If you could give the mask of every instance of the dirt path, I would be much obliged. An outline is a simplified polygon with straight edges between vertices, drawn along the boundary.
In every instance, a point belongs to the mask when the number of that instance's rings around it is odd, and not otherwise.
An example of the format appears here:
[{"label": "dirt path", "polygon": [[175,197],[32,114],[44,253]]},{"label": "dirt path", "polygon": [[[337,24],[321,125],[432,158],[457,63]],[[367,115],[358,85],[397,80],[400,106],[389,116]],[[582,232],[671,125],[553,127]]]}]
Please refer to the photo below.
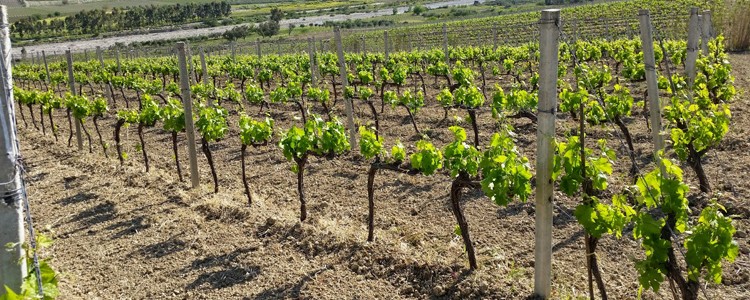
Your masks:
[{"label": "dirt path", "polygon": [[[140,156],[136,151],[132,127],[126,132],[126,149],[131,157],[122,168],[116,158],[78,152],[37,131],[20,127],[20,138],[29,173],[29,195],[38,230],[50,226],[56,243],[47,253],[61,276],[61,299],[267,299],[271,298],[346,299],[454,298],[517,299],[529,296],[533,290],[533,260],[534,214],[533,203],[513,203],[508,207],[498,207],[478,191],[466,193],[464,206],[477,251],[480,269],[470,275],[461,242],[453,233],[454,221],[448,201],[449,182],[445,176],[408,176],[382,172],[376,179],[376,242],[366,243],[366,163],[350,156],[329,160],[312,160],[306,179],[310,218],[303,224],[298,223],[296,180],[277,146],[250,150],[250,182],[257,196],[253,206],[248,208],[239,177],[239,147],[234,130],[224,142],[214,146],[221,191],[214,195],[207,169],[202,170],[202,189],[189,191],[187,183],[177,181],[168,135],[156,129],[147,130],[147,143],[151,148],[152,172],[144,174]],[[706,160],[706,168],[715,189],[725,194],[720,200],[736,217],[737,239],[742,250],[737,262],[725,265],[723,285],[708,284],[706,291],[712,299],[747,299],[750,295],[750,249],[747,194],[750,190],[750,143],[747,138],[750,101],[745,91],[733,105],[733,128],[716,153]],[[571,216],[577,200],[558,195],[555,216],[553,278],[554,298],[581,297],[586,293],[582,229]],[[637,296],[638,284],[633,259],[640,258],[643,253],[628,231],[620,241],[610,237],[602,238],[598,253],[610,296],[614,299],[632,299]],[[413,131],[402,110],[388,110],[382,121],[389,146],[397,138],[412,145]],[[449,132],[436,124],[442,117],[442,109],[431,107],[420,113],[419,122],[441,148],[446,143]],[[533,161],[535,153],[535,125],[520,120],[515,124],[521,149]],[[750,53],[731,56],[738,87],[744,91],[750,90]],[[647,160],[650,144],[645,125],[636,116],[628,121],[642,159]],[[613,189],[625,185],[628,163],[619,149]],[[277,125],[285,129],[299,121],[291,117],[294,107],[278,112]],[[488,115],[481,115],[482,141],[488,141],[493,127]],[[609,128],[592,127],[591,136],[606,138],[614,146],[613,133]],[[574,121],[561,115],[559,135],[574,126]],[[645,292],[645,299],[669,299],[666,286],[659,294]],[[697,186],[693,172],[683,165],[689,184]],[[358,122],[369,115],[363,107],[357,108]],[[203,157],[199,158],[201,168],[208,168]],[[67,131],[62,118],[57,123]]]}]

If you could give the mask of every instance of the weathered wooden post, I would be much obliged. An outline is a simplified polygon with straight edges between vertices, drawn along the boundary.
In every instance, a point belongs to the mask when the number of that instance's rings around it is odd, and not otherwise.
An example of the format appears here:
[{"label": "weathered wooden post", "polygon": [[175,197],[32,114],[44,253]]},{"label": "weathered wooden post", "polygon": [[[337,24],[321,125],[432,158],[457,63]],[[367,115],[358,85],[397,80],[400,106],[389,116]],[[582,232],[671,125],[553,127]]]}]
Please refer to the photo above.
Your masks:
[{"label": "weathered wooden post", "polygon": [[700,37],[700,27],[698,17],[698,8],[690,8],[690,16],[688,30],[687,50],[686,59],[686,64],[685,62],[687,76],[688,94],[689,99],[692,101],[692,90],[696,75],[696,64],[698,53],[698,45]]},{"label": "weathered wooden post", "polygon": [[[68,70],[69,84],[70,90],[72,95],[76,95],[75,79],[73,69],[73,59],[72,54],[70,50],[66,50],[67,64]],[[75,123],[76,139],[79,152],[83,149],[83,141],[81,131],[80,123],[76,119]]]},{"label": "weathered wooden post", "polygon": [[535,230],[535,241],[534,286],[535,294],[545,299],[551,297],[552,223],[553,219],[554,185],[552,173],[554,154],[555,126],[557,101],[558,59],[560,9],[542,10],[540,25],[540,69],[538,114],[536,176],[537,187],[536,191]]},{"label": "weathered wooden post", "polygon": [[658,152],[664,148],[664,139],[661,133],[662,129],[661,120],[661,107],[659,99],[659,94],[656,70],[656,66],[653,41],[653,36],[650,18],[650,14],[648,10],[639,10],[639,18],[645,68],[645,74],[647,83],[648,101],[652,136],[654,147],[654,158],[664,174],[664,167],[658,159]]},{"label": "weathered wooden post", "polygon": [[11,48],[7,9],[4,5],[0,7],[0,113],[0,133],[3,137],[0,141],[0,148],[3,154],[0,158],[0,189],[3,199],[0,203],[0,245],[4,248],[0,252],[0,286],[6,286],[19,295],[22,291],[22,286],[27,275],[27,268],[23,243],[26,242],[24,227],[23,206],[26,193],[21,177],[20,162],[20,157],[16,132],[14,102],[12,90],[13,84],[10,52]]},{"label": "weathered wooden post", "polygon": [[191,93],[187,65],[188,58],[186,58],[187,50],[187,45],[183,42],[178,42],[177,46],[180,75],[181,90],[185,117],[185,126],[190,167],[191,182],[193,188],[197,188],[200,184],[200,177],[197,164],[197,154],[195,138],[195,129],[194,129]]},{"label": "weathered wooden post", "polygon": [[[338,62],[340,70],[340,74],[342,83],[342,91],[345,91],[348,85],[347,71],[343,48],[341,40],[341,36],[339,27],[335,27],[334,30],[335,39],[337,46],[337,50]],[[356,130],[353,117],[353,108],[352,99],[347,98],[346,96],[344,100],[347,117],[347,128],[348,126],[350,144],[352,151],[357,151],[354,149],[358,149],[356,137],[357,128]]]}]

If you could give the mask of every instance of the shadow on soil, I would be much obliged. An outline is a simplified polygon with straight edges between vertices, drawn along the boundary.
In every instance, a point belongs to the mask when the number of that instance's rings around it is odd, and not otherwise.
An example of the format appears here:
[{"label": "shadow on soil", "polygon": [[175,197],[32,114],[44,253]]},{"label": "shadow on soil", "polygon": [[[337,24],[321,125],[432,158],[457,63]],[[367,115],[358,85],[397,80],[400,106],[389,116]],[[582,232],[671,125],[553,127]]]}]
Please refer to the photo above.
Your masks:
[{"label": "shadow on soil", "polygon": [[115,218],[116,212],[115,204],[110,201],[106,201],[86,210],[83,211],[72,217],[70,222],[77,222],[86,227],[109,221]]},{"label": "shadow on soil", "polygon": [[264,291],[252,298],[243,298],[246,299],[296,299],[300,298],[301,291],[307,282],[315,278],[319,274],[332,268],[329,266],[325,266],[321,268],[310,272],[306,274],[300,278],[295,282],[286,284],[276,288],[264,290]]},{"label": "shadow on soil", "polygon": [[143,216],[139,216],[131,220],[118,222],[105,228],[111,231],[120,230],[113,234],[111,238],[115,239],[134,234],[138,232],[146,229],[150,227],[150,225],[143,222],[147,219]]},{"label": "shadow on soil", "polygon": [[[378,242],[368,243],[362,243],[342,240],[323,234],[316,234],[314,229],[304,225],[297,224],[288,226],[274,225],[265,225],[258,228],[257,234],[259,238],[269,240],[296,251],[309,258],[322,256],[335,257],[334,266],[327,266],[312,272],[301,278],[296,282],[280,287],[265,291],[253,299],[262,299],[278,297],[287,298],[298,298],[303,285],[317,274],[335,266],[337,270],[342,267],[369,280],[383,280],[388,282],[399,289],[399,294],[409,297],[440,299],[449,299],[458,298],[473,293],[478,296],[501,295],[502,291],[489,288],[481,290],[477,287],[470,287],[462,282],[470,279],[471,271],[463,264],[454,264],[448,265],[418,262],[412,259],[387,254],[371,249],[378,247]],[[433,290],[439,286],[444,292],[437,296],[433,295]]]},{"label": "shadow on soil", "polygon": [[[257,246],[238,249],[228,253],[220,255],[209,256],[205,258],[196,260],[189,266],[184,269],[183,272],[197,271],[201,273],[194,281],[186,286],[187,289],[212,288],[214,289],[221,288],[225,288],[253,280],[260,275],[261,271],[260,267],[256,266],[243,266],[241,257],[257,250]],[[217,270],[207,271],[207,269],[220,268]],[[207,283],[208,287],[204,287]]]},{"label": "shadow on soil", "polygon": [[98,199],[98,195],[92,193],[84,192],[80,192],[76,194],[62,199],[61,199],[56,202],[56,204],[69,205],[75,204],[88,201],[91,200]]},{"label": "shadow on soil", "polygon": [[164,257],[184,250],[187,248],[187,243],[178,237],[178,235],[174,235],[167,240],[154,244],[146,246],[140,249],[136,252],[146,258],[152,259]]}]

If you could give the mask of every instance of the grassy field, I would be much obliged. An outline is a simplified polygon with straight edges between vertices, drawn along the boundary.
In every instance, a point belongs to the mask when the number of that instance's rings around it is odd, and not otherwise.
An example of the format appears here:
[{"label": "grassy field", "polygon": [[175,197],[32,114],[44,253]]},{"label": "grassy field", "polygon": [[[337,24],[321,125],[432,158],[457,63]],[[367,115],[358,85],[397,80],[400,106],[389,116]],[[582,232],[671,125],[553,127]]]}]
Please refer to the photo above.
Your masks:
[{"label": "grassy field", "polygon": [[[508,15],[536,11],[542,8],[534,2],[518,1],[519,4],[511,6],[493,5],[489,4],[473,6],[464,6],[448,8],[441,8],[431,9],[420,15],[416,15],[410,12],[393,15],[388,15],[363,19],[363,21],[378,20],[386,20],[393,21],[396,25],[385,27],[370,27],[361,29],[380,33],[385,29],[391,30],[405,28],[417,25],[484,18],[503,15]],[[303,37],[329,38],[334,30],[330,27],[295,27],[289,35],[287,27],[283,25],[279,34],[271,38],[264,38],[255,33],[251,33],[247,38],[237,41],[238,45],[251,44],[258,38],[265,40],[299,39]],[[215,38],[197,39],[191,41],[191,45],[207,47],[228,47],[228,41],[220,37]],[[591,4],[622,1],[623,0],[594,0],[585,4]],[[570,5],[551,5],[543,8],[563,8]],[[162,44],[172,44],[176,41],[167,41]]]},{"label": "grassy field", "polygon": [[123,7],[145,5],[166,5],[178,3],[188,3],[188,2],[203,3],[210,2],[214,0],[127,0],[113,0],[111,1],[100,1],[77,4],[28,7],[9,7],[8,9],[10,16],[9,21],[13,22],[24,17],[31,16],[37,14],[44,16],[57,12],[64,16],[73,14],[83,10],[91,10],[105,8]]},{"label": "grassy field", "polygon": [[[323,9],[341,8],[354,5],[372,4],[376,2],[375,0],[357,0],[351,1],[347,0],[337,1],[311,0],[227,0],[233,7],[233,17],[243,17],[261,15],[259,14],[269,15],[271,7],[279,7],[284,11],[290,12]],[[220,0],[120,0],[104,1],[105,0],[76,4],[59,5],[28,7],[9,7],[10,19],[11,22],[29,16],[37,14],[45,16],[56,12],[63,16],[70,15],[83,10],[89,10],[107,8],[149,5],[171,5],[179,3],[206,3]],[[422,3],[430,1],[411,1],[385,0],[383,1],[376,1],[383,6],[397,3],[405,5],[408,3]]]}]

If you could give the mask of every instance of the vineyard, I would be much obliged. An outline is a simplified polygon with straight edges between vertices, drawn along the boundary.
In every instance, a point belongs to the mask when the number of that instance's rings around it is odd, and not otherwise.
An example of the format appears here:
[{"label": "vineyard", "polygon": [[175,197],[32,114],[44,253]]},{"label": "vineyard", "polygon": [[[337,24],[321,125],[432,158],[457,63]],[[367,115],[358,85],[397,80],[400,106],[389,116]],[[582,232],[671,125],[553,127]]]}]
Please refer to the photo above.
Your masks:
[{"label": "vineyard", "polygon": [[[740,299],[749,295],[747,202],[740,196],[748,190],[744,130],[747,101],[735,85],[747,87],[748,55],[725,53],[723,36],[714,36],[709,22],[698,23],[698,14],[654,15],[653,43],[642,43],[637,12],[632,11],[634,29],[625,34],[603,34],[570,29],[567,24],[590,28],[585,18],[574,18],[555,28],[557,65],[542,64],[543,44],[538,41],[477,37],[477,44],[454,45],[445,27],[420,49],[399,52],[396,47],[345,52],[342,46],[317,49],[310,42],[293,54],[185,55],[178,45],[177,56],[103,59],[57,61],[15,64],[12,71],[19,129],[27,157],[32,195],[44,200],[44,192],[59,200],[35,203],[70,212],[71,216],[40,212],[62,242],[89,245],[90,249],[60,250],[63,291],[66,298],[106,297],[236,297],[349,298],[372,297],[521,298],[533,294],[535,197],[545,189],[553,193],[552,298],[625,298]],[[115,266],[87,266],[89,252]],[[544,87],[552,87],[558,103],[546,107]],[[520,22],[541,29],[538,13]],[[539,152],[540,137],[553,143],[546,153]],[[551,157],[550,166],[534,165],[539,157]],[[666,19],[676,25],[656,25]]]}]

